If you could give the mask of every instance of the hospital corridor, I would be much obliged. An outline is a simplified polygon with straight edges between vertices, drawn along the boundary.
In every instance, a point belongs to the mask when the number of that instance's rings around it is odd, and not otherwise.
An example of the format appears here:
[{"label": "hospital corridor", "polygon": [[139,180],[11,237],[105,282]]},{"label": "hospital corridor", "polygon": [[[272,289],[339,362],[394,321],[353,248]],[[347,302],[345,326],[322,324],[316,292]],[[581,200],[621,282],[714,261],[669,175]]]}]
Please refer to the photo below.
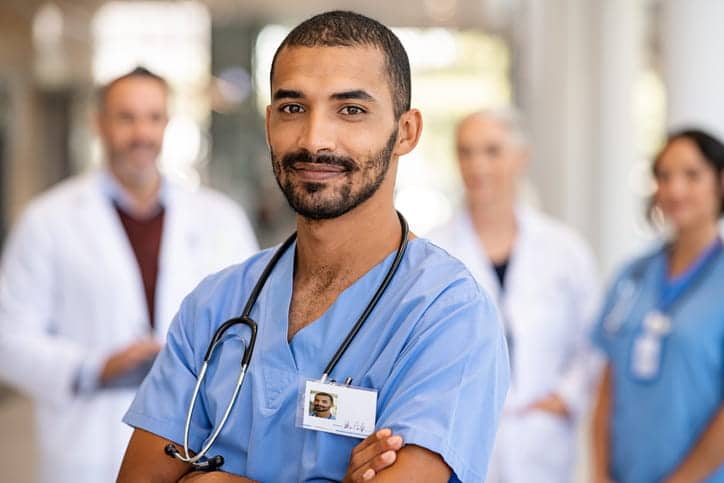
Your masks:
[{"label": "hospital corridor", "polygon": [[351,0],[0,0],[0,446],[2,483],[201,482],[399,481],[485,483],[724,483],[724,123],[723,2],[711,0],[404,0],[389,2]]}]

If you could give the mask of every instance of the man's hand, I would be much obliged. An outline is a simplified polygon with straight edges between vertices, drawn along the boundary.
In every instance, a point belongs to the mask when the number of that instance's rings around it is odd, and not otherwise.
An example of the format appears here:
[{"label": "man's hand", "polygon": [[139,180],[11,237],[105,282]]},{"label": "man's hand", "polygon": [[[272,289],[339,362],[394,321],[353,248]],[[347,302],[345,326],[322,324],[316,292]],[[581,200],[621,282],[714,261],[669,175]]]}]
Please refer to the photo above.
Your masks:
[{"label": "man's hand", "polygon": [[402,448],[403,442],[402,437],[397,435],[393,436],[390,429],[384,428],[370,435],[353,449],[350,460],[347,473],[344,478],[343,483],[353,483],[371,480],[380,471],[392,465],[395,461],[397,457],[397,451]]},{"label": "man's hand", "polygon": [[527,409],[527,411],[537,410],[542,411],[565,418],[570,417],[571,414],[565,402],[556,394],[552,394],[530,405]]},{"label": "man's hand", "polygon": [[107,359],[99,377],[99,381],[101,385],[109,383],[115,378],[120,376],[130,371],[155,356],[159,351],[161,347],[159,343],[154,340],[149,338],[138,341],[113,354]]}]

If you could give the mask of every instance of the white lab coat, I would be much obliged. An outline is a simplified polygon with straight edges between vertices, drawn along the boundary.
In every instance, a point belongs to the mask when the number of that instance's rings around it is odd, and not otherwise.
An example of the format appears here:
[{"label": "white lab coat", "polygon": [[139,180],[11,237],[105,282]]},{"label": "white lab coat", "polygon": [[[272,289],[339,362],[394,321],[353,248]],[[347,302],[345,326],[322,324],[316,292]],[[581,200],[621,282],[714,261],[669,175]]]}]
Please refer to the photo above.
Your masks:
[{"label": "white lab coat", "polygon": [[[575,454],[576,420],[586,409],[594,376],[595,361],[589,359],[588,335],[598,303],[598,284],[594,261],[585,243],[569,228],[532,208],[520,206],[515,210],[518,232],[505,277],[505,289],[502,293],[494,270],[474,230],[469,213],[465,210],[446,225],[434,231],[429,238],[465,263],[485,291],[496,301],[513,340],[511,384],[497,436],[487,481],[513,483],[564,483],[571,480]],[[528,406],[554,392],[564,399],[574,416],[569,420],[538,411],[524,411]]]},{"label": "white lab coat", "polygon": [[[32,202],[13,230],[7,242],[0,270],[0,378],[34,398],[36,406],[36,430],[39,449],[41,482],[96,483],[114,481],[131,431],[120,421],[135,393],[134,389],[101,389],[86,395],[76,395],[72,386],[83,361],[102,361],[110,354],[149,334],[150,327],[140,271],[130,244],[115,209],[102,189],[102,174],[97,172],[64,181]],[[251,227],[241,210],[225,196],[204,188],[190,190],[167,180],[164,202],[165,214],[159,257],[154,335],[161,342],[183,297],[206,275],[227,265],[242,261],[258,249]]]}]

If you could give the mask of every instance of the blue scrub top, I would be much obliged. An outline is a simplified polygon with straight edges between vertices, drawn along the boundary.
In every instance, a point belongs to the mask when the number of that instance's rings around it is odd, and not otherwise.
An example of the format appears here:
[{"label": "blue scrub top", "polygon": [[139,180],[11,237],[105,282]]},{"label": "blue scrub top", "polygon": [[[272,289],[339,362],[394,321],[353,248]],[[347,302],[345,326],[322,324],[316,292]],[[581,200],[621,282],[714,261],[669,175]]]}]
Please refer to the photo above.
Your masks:
[{"label": "blue scrub top", "polygon": [[[628,265],[618,277],[607,297],[602,314],[593,336],[595,343],[606,352],[612,372],[611,459],[610,465],[611,477],[619,483],[643,483],[660,481],[670,475],[684,460],[721,407],[724,396],[724,302],[722,298],[724,283],[724,255],[720,252],[691,287],[674,305],[668,313],[672,323],[672,330],[662,342],[660,370],[657,377],[649,381],[640,380],[631,373],[632,351],[635,339],[642,333],[644,316],[659,306],[667,270],[666,250],[662,248]],[[705,482],[724,483],[724,465]]]},{"label": "blue scrub top", "polygon": [[[400,267],[385,294],[330,376],[338,382],[352,376],[353,384],[378,390],[377,428],[389,427],[407,443],[418,445],[440,454],[455,473],[451,481],[483,482],[510,373],[504,338],[498,314],[465,267],[426,239],[412,239]],[[393,261],[393,253],[344,291],[321,318],[301,330],[287,343],[288,314],[292,288],[295,245],[285,253],[267,281],[251,314],[259,326],[256,346],[248,374],[229,420],[208,455],[224,455],[223,470],[265,482],[289,482],[341,480],[346,472],[352,448],[362,440],[296,427],[302,386],[307,379],[319,379],[324,368],[380,284]],[[126,423],[177,442],[182,442],[186,412],[207,345],[218,325],[241,313],[249,293],[273,253],[268,249],[244,263],[208,277],[186,298],[169,331],[168,340],[124,419]],[[236,325],[213,356],[194,414],[190,435],[190,448],[198,451],[225,410],[239,372],[242,343],[248,329]]]}]

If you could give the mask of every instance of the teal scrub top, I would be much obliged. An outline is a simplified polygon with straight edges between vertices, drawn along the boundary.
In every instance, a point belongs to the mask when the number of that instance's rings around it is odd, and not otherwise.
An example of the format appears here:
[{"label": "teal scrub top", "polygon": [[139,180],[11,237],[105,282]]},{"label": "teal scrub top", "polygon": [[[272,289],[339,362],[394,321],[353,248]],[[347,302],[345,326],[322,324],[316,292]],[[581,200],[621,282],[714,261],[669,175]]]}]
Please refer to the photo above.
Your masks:
[{"label": "teal scrub top", "polygon": [[[667,284],[667,250],[662,247],[628,265],[618,276],[607,296],[601,316],[593,335],[594,342],[606,353],[612,372],[612,410],[610,428],[611,447],[610,476],[619,483],[643,483],[660,481],[672,473],[690,452],[722,405],[724,394],[724,281],[724,255],[721,250],[704,264],[700,276],[691,280],[691,284],[667,311],[672,323],[671,332],[662,339],[659,372],[653,379],[640,379],[631,370],[634,344],[643,331],[643,318],[661,305],[662,297],[677,289],[676,284]],[[724,483],[724,465],[704,481],[708,483]]]},{"label": "teal scrub top", "polygon": [[[340,382],[351,376],[355,385],[378,390],[376,428],[389,427],[407,443],[418,445],[440,454],[453,471],[452,481],[483,482],[508,383],[509,367],[501,322],[493,306],[461,263],[424,239],[411,240],[401,264],[385,294],[329,377]],[[319,379],[326,365],[379,286],[394,258],[393,253],[344,291],[322,317],[300,331],[287,343],[288,312],[292,289],[295,244],[282,257],[264,287],[250,316],[259,324],[256,346],[246,378],[233,412],[208,456],[220,454],[226,459],[222,470],[264,482],[341,481],[346,471],[352,449],[360,439],[298,428],[296,422],[300,404],[300,391],[306,379]],[[123,421],[176,442],[182,442],[186,412],[207,345],[218,325],[241,313],[250,291],[273,253],[269,249],[236,266],[207,278],[186,298],[168,333],[168,340]],[[198,451],[224,413],[239,372],[245,328],[236,325],[225,338],[222,346],[216,350],[201,390],[191,427],[190,447]]]}]

